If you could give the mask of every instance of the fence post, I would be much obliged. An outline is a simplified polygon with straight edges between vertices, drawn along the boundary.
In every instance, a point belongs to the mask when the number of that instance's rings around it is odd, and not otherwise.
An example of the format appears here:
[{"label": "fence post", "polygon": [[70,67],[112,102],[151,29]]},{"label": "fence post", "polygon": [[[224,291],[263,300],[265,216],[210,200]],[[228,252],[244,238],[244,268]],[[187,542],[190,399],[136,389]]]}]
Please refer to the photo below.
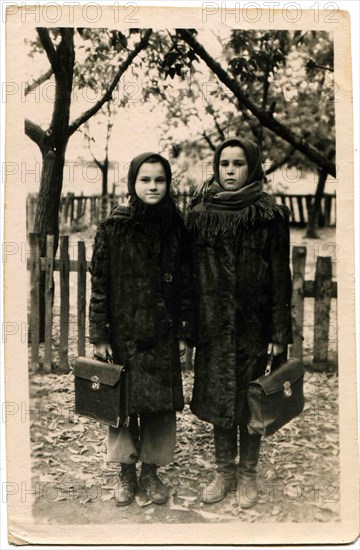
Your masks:
[{"label": "fence post", "polygon": [[306,195],[305,198],[306,203],[307,219],[306,221],[308,222],[310,218],[311,215],[312,203],[313,196],[311,195]]},{"label": "fence post", "polygon": [[292,265],[293,269],[292,290],[292,321],[293,343],[290,349],[290,353],[291,357],[303,358],[303,335],[304,313],[304,289],[305,267],[307,250],[305,246],[294,246],[292,252]]},{"label": "fence post", "polygon": [[83,199],[81,195],[80,196],[76,198],[77,202],[76,207],[76,218],[75,218],[77,222],[80,222],[82,218],[82,205]]},{"label": "fence post", "polygon": [[86,315],[86,283],[87,265],[85,243],[84,241],[78,241],[78,266],[77,281],[78,285],[77,308],[78,337],[78,356],[85,356],[85,337]]},{"label": "fence post", "polygon": [[291,219],[295,222],[297,221],[294,207],[293,202],[293,198],[290,194],[289,196],[289,207],[291,214]]},{"label": "fence post", "polygon": [[95,224],[98,225],[100,220],[100,202],[99,197],[95,197],[95,202],[94,221]]},{"label": "fence post", "polygon": [[325,363],[328,358],[329,330],[330,309],[332,288],[332,268],[331,257],[324,257],[320,256],[317,258],[315,278],[315,299],[314,322],[314,363]]},{"label": "fence post", "polygon": [[40,297],[39,293],[40,283],[40,246],[39,235],[35,233],[29,233],[29,239],[30,247],[32,252],[30,259],[30,283],[31,287],[30,292],[30,325],[31,347],[31,367],[37,370],[39,367],[39,339],[40,317]]},{"label": "fence post", "polygon": [[75,207],[75,194],[73,193],[71,193],[69,197],[70,207],[70,227],[72,227],[74,221],[74,217],[75,211],[74,213]]},{"label": "fence post", "polygon": [[332,200],[332,196],[330,195],[325,195],[324,199],[325,201],[325,214],[324,212],[325,220],[325,226],[330,226],[331,224],[331,212]]},{"label": "fence post", "polygon": [[302,196],[298,196],[297,199],[299,213],[300,219],[300,223],[305,225],[304,211],[303,206],[303,198]]},{"label": "fence post", "polygon": [[62,236],[60,239],[60,259],[59,263],[60,279],[60,296],[61,300],[60,305],[60,348],[59,352],[60,360],[60,370],[65,373],[69,372],[68,355],[69,327],[69,283],[70,263],[68,250],[69,236]]},{"label": "fence post", "polygon": [[63,198],[62,217],[62,222],[61,224],[63,228],[65,228],[67,224],[68,213],[69,203],[69,194],[67,194],[66,197]]},{"label": "fence post", "polygon": [[53,304],[53,272],[54,250],[54,235],[47,235],[46,257],[45,268],[45,341],[44,364],[44,371],[48,373],[51,372],[52,360],[52,328],[53,316],[52,312]]}]

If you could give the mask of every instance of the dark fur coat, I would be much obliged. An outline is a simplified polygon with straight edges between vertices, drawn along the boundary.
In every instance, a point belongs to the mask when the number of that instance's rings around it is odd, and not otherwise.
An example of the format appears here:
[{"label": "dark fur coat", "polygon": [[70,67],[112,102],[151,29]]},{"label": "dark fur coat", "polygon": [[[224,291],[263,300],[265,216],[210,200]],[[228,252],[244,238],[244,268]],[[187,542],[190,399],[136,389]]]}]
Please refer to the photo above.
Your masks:
[{"label": "dark fur coat", "polygon": [[195,364],[195,380],[191,410],[201,419],[228,428],[247,420],[246,388],[249,382],[264,373],[268,342],[274,342],[286,345],[292,341],[291,322],[291,278],[289,264],[289,229],[287,212],[263,192],[260,200],[236,214],[221,214],[191,211],[189,215],[189,225],[193,234],[193,255],[196,293],[198,334]]},{"label": "dark fur coat", "polygon": [[184,408],[178,342],[178,338],[184,338],[191,342],[193,326],[193,299],[190,257],[190,249],[187,239],[187,234],[180,216],[175,212],[167,231],[154,231],[133,219],[123,207],[118,207],[111,217],[99,226],[96,236],[91,264],[92,282],[92,292],[90,304],[90,342],[95,343],[106,341],[111,343],[115,362],[126,365],[129,373],[129,414],[178,410]]}]

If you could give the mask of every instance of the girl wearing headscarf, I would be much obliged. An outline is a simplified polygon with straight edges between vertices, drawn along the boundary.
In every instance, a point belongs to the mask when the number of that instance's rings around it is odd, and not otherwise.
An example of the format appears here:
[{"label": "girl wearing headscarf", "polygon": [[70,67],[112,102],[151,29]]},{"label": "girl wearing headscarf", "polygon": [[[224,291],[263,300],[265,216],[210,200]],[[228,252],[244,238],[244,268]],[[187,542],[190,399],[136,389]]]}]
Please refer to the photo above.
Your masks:
[{"label": "girl wearing headscarf", "polygon": [[[277,204],[272,197],[262,191],[263,174],[260,151],[257,145],[249,140],[233,138],[222,142],[215,152],[213,164],[214,177],[204,185],[194,197],[187,221],[193,236],[193,255],[197,301],[197,320],[198,328],[195,364],[195,378],[191,409],[198,418],[214,424],[215,459],[217,470],[213,481],[203,489],[202,498],[205,503],[221,501],[229,491],[236,489],[240,507],[247,508],[256,504],[260,493],[256,480],[256,471],[259,455],[261,436],[249,434],[247,427],[249,416],[246,395],[248,383],[264,373],[268,349],[273,348],[275,368],[286,359],[286,347],[292,340],[290,307],[291,293],[291,278],[289,266],[289,214],[287,208]],[[239,465],[235,463],[239,447]]]},{"label": "girl wearing headscarf", "polygon": [[[122,427],[108,429],[108,461],[118,463],[120,467],[119,480],[115,490],[115,498],[118,505],[129,505],[134,499],[138,483],[149,499],[158,504],[166,502],[169,495],[168,489],[157,476],[157,466],[167,464],[173,460],[176,424],[175,411],[181,410],[184,404],[179,353],[184,352],[186,344],[192,345],[193,303],[190,255],[185,227],[170,195],[171,171],[168,161],[158,154],[144,153],[132,159],[128,174],[129,207],[118,206],[98,228],[91,262],[92,290],[90,305],[90,340],[94,345],[94,355],[105,360],[110,357],[116,363],[126,365],[129,427],[134,450],[129,456],[128,433]],[[136,471],[137,459],[142,463],[138,481]]]}]

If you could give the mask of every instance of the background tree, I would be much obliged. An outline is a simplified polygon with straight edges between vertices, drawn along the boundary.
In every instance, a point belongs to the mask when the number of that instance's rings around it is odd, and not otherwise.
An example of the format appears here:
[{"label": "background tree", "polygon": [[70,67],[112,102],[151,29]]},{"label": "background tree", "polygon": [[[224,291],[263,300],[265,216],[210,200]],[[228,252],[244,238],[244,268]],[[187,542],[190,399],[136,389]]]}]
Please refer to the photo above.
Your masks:
[{"label": "background tree", "polygon": [[[317,218],[327,174],[335,175],[335,163],[333,55],[332,37],[326,32],[274,31],[265,32],[236,30],[231,32],[230,39],[214,36],[221,45],[222,55],[217,61],[197,42],[195,31],[181,30],[171,35],[169,48],[158,65],[163,79],[162,85],[152,86],[151,92],[165,102],[168,108],[165,124],[164,141],[171,142],[175,158],[183,153],[184,157],[203,158],[228,134],[245,136],[256,141],[262,149],[267,175],[284,166],[299,168],[303,173],[311,171],[317,173],[319,178],[308,229],[307,236],[316,236],[313,227]],[[207,64],[207,68],[195,69],[200,58]],[[184,139],[181,131],[184,127],[190,132],[189,139]],[[192,139],[191,132],[194,128],[198,128],[198,140]],[[227,73],[221,68],[228,65]],[[220,86],[216,76],[223,82]],[[182,86],[181,81],[186,81],[186,86]],[[204,82],[205,75],[209,80]]]},{"label": "background tree", "polygon": [[[38,204],[35,216],[34,231],[40,235],[41,254],[45,256],[46,234],[54,234],[55,252],[58,244],[59,228],[59,211],[66,149],[70,138],[80,127],[100,110],[104,104],[112,99],[112,95],[121,77],[139,53],[147,46],[151,31],[129,31],[129,38],[116,31],[110,31],[106,29],[77,29],[81,39],[78,50],[84,49],[82,64],[75,64],[74,28],[49,29],[37,28],[38,39],[33,45],[33,51],[43,50],[46,54],[55,80],[55,97],[50,125],[45,130],[31,120],[25,120],[25,132],[39,147],[42,157],[42,166]],[[88,87],[94,89],[101,83],[103,94],[97,102],[70,123],[70,112],[74,83],[80,88]],[[40,337],[43,337],[44,305],[44,273],[42,273],[41,290],[41,316]],[[133,33],[139,35],[139,41],[129,50],[128,42]]]},{"label": "background tree", "polygon": [[[115,102],[108,102],[105,107],[101,110],[103,117],[98,116],[94,117],[94,123],[97,127],[95,132],[90,126],[89,121],[84,123],[83,131],[85,142],[91,154],[95,164],[101,173],[102,184],[101,195],[105,197],[108,193],[109,150],[109,144],[114,123],[115,109]],[[100,148],[103,149],[103,154],[101,159],[98,151],[94,152],[93,145],[97,145],[97,150],[99,147],[99,141],[100,143]],[[103,129],[105,130],[105,134],[99,138],[99,132]]]},{"label": "background tree", "polygon": [[[47,234],[53,234],[57,244],[58,236],[58,217],[61,194],[65,153],[69,139],[79,128],[99,111],[107,102],[111,101],[113,93],[121,77],[139,53],[147,46],[151,31],[130,31],[129,38],[116,31],[93,29],[77,29],[82,40],[76,51],[84,50],[80,63],[75,63],[74,29],[51,29],[39,28],[37,30],[40,44],[48,57],[55,80],[55,98],[50,126],[45,130],[32,121],[26,120],[25,125],[26,134],[40,147],[43,161],[40,184],[39,199],[35,218],[34,231],[39,233],[43,247]],[[74,85],[81,89],[87,87],[97,91],[100,85],[103,93],[98,101],[70,123],[70,110]],[[139,41],[129,50],[128,41],[132,34],[139,34]]]}]

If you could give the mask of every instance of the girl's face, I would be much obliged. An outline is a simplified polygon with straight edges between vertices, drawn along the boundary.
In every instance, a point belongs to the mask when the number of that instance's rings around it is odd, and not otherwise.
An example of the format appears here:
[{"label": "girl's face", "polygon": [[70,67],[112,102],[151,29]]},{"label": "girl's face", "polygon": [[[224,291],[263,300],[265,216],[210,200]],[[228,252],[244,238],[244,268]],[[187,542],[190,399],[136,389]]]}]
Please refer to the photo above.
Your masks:
[{"label": "girl's face", "polygon": [[135,184],[135,191],[138,198],[148,205],[156,205],[165,197],[167,190],[166,177],[165,170],[161,162],[149,163],[144,162],[140,167],[137,176]]},{"label": "girl's face", "polygon": [[239,146],[228,146],[221,151],[219,165],[220,184],[225,190],[232,191],[236,191],[243,187],[248,176],[248,163],[243,149]]}]

